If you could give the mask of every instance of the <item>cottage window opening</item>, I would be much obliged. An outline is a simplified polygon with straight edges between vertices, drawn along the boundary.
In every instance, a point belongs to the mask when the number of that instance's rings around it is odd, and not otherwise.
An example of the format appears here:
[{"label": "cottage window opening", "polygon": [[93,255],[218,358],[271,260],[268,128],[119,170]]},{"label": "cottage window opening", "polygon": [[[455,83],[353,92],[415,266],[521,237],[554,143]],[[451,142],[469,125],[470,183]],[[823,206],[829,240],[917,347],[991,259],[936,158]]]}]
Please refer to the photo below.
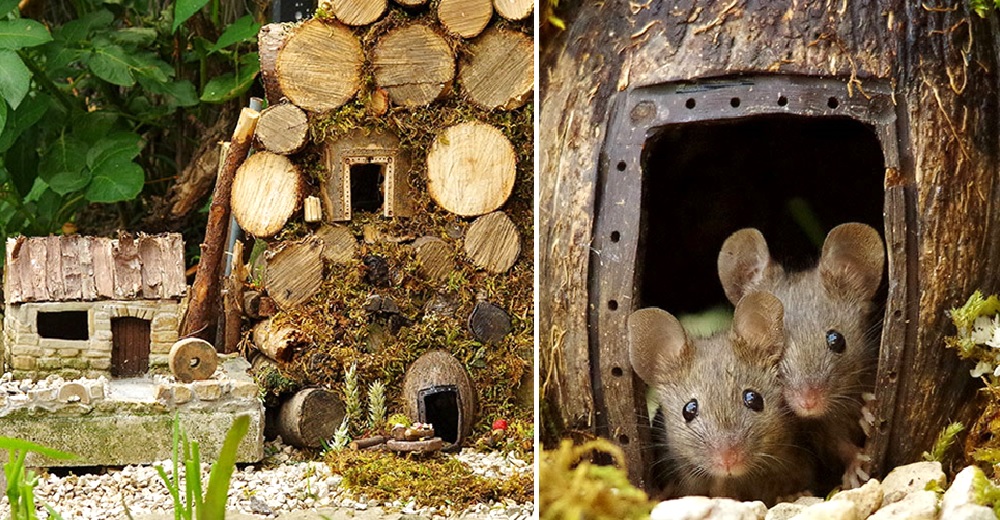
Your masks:
[{"label": "cottage window opening", "polygon": [[377,212],[382,208],[384,201],[384,193],[383,186],[385,178],[384,164],[376,163],[363,163],[361,164],[351,164],[350,171],[351,211],[358,211]]},{"label": "cottage window opening", "polygon": [[[675,124],[652,130],[645,144],[642,160],[643,206],[635,288],[642,306],[657,306],[680,314],[701,312],[728,304],[717,274],[717,257],[723,241],[733,232],[744,227],[756,227],[765,235],[773,258],[794,269],[808,267],[816,261],[826,232],[843,222],[864,222],[882,231],[883,221],[885,160],[874,127],[849,118],[775,114],[742,118]],[[836,98],[830,97],[828,107],[837,108]],[[788,101],[782,96],[777,104]]]},{"label": "cottage window opening", "polygon": [[89,339],[88,311],[38,311],[36,321],[38,334],[40,338],[67,340],[85,341]]}]

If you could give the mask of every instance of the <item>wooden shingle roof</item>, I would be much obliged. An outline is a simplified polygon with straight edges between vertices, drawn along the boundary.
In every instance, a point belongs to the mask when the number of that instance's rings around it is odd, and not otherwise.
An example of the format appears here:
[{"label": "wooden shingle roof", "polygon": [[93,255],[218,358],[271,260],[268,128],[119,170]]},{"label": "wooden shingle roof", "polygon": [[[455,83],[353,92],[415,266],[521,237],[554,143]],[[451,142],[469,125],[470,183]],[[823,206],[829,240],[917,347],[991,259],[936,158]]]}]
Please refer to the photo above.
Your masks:
[{"label": "wooden shingle roof", "polygon": [[4,294],[7,303],[105,300],[174,299],[182,297],[187,292],[183,241],[180,234],[172,233],[153,236],[142,234],[135,236],[123,232],[118,239],[76,236],[20,237],[7,239],[4,275]]}]

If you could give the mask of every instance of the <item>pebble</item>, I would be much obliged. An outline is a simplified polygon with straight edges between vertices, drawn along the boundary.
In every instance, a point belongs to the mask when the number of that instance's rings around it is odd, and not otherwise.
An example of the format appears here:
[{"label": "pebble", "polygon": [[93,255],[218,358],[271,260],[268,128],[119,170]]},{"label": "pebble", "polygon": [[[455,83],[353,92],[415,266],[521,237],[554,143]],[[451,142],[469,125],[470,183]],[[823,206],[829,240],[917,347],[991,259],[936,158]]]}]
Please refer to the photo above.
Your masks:
[{"label": "pebble", "polygon": [[885,478],[882,483],[883,491],[883,502],[889,504],[902,499],[911,492],[925,490],[928,482],[937,481],[943,489],[946,484],[946,476],[943,471],[940,462],[933,461],[929,462],[925,461],[898,467],[892,470]]},{"label": "pebble", "polygon": [[809,506],[797,515],[791,518],[794,520],[855,520],[859,519],[855,505],[851,502],[846,500],[834,500]]},{"label": "pebble", "polygon": [[718,519],[741,520],[763,520],[767,512],[766,506],[761,502],[742,502],[734,500],[721,498],[711,498],[699,496],[690,496],[661,502],[650,513],[650,520],[701,520]]},{"label": "pebble", "polygon": [[950,520],[995,520],[995,516],[990,508],[973,503],[975,494],[973,490],[975,480],[986,478],[981,469],[975,466],[969,466],[957,474],[950,488],[945,492],[941,502],[941,517]]},{"label": "pebble", "polygon": [[830,500],[843,500],[851,502],[855,505],[858,518],[867,518],[882,506],[883,498],[883,490],[878,479],[871,479],[859,488],[838,492]]},{"label": "pebble", "polygon": [[909,494],[904,498],[881,509],[871,516],[870,520],[936,520],[938,511],[938,498],[937,493],[930,491],[919,491]]}]

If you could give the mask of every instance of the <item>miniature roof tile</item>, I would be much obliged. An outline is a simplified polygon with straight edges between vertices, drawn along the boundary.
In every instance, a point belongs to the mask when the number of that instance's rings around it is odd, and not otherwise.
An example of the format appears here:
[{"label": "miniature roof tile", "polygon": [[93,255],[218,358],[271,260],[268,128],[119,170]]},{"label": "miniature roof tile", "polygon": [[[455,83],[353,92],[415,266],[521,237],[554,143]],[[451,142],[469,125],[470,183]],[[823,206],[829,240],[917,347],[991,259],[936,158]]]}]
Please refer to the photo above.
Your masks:
[{"label": "miniature roof tile", "polygon": [[152,236],[139,233],[138,237],[123,232],[118,239],[79,236],[19,237],[7,239],[4,275],[4,292],[6,303],[113,300],[153,300],[182,298],[187,291],[183,240],[180,234],[170,233]]}]

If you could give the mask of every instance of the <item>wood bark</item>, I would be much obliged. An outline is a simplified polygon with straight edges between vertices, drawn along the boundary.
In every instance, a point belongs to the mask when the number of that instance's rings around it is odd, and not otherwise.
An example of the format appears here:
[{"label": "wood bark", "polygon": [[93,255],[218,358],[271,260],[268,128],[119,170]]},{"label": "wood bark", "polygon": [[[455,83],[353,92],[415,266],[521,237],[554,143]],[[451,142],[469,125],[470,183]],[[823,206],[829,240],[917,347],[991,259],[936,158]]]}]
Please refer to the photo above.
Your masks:
[{"label": "wood bark", "polygon": [[425,106],[437,99],[451,86],[455,72],[455,58],[447,41],[426,25],[415,24],[398,28],[380,38],[376,44],[372,61],[376,84],[386,91],[394,104],[407,107]]},{"label": "wood bark", "polygon": [[179,174],[175,183],[171,186],[167,196],[167,203],[172,218],[179,219],[186,216],[204,204],[205,196],[209,194],[217,177],[220,154],[219,142],[227,137],[227,133],[232,126],[235,118],[235,112],[227,109],[222,111],[217,121],[199,138],[201,143],[189,162]]},{"label": "wood bark", "polygon": [[237,240],[232,251],[232,267],[230,275],[223,280],[223,323],[222,332],[218,337],[216,343],[221,353],[230,353],[237,352],[239,343],[242,337],[242,323],[244,295],[243,290],[247,275],[247,271],[243,259],[244,242]]},{"label": "wood bark", "polygon": [[469,45],[468,57],[461,65],[458,76],[464,95],[473,103],[483,108],[509,110],[522,106],[531,96],[534,84],[534,48],[532,38],[520,32],[508,30],[489,29]]},{"label": "wood bark", "polygon": [[349,445],[349,449],[356,451],[363,450],[383,445],[388,441],[387,437],[380,435],[376,435],[374,436],[360,439],[353,441]]},{"label": "wood bark", "polygon": [[400,5],[406,7],[418,7],[426,4],[428,0],[394,0]]},{"label": "wood bark", "polygon": [[303,218],[306,223],[314,223],[322,221],[322,213],[321,202],[319,198],[315,196],[309,196],[304,200],[303,209]]},{"label": "wood bark", "polygon": [[379,19],[385,11],[388,4],[387,0],[328,0],[326,3],[328,10],[339,20],[347,25],[356,26],[360,26],[373,23]]},{"label": "wood bark", "polygon": [[284,362],[290,361],[296,350],[302,348],[308,344],[308,338],[299,330],[291,326],[276,326],[271,318],[262,321],[255,325],[252,331],[253,344],[261,353],[271,359]]},{"label": "wood bark", "polygon": [[497,13],[504,18],[513,21],[523,20],[528,17],[534,9],[534,0],[493,0],[493,6]]},{"label": "wood bark", "polygon": [[511,142],[497,129],[482,122],[466,122],[447,128],[435,139],[427,156],[427,169],[428,191],[432,199],[445,209],[462,216],[477,216],[499,209],[511,194],[516,177],[516,158]]},{"label": "wood bark", "polygon": [[201,245],[201,257],[194,282],[192,286],[189,306],[182,328],[182,336],[215,337],[210,330],[217,323],[219,308],[219,280],[225,245],[224,241],[229,227],[230,213],[230,199],[236,170],[244,161],[249,150],[254,130],[259,117],[259,112],[245,107],[241,113],[231,140],[231,147],[225,162],[219,173],[206,227],[205,241]]},{"label": "wood bark", "polygon": [[464,244],[464,249],[467,255],[476,266],[494,273],[502,273],[508,271],[514,264],[520,252],[520,235],[515,225],[505,213],[499,211],[482,216],[470,225],[466,233]]},{"label": "wood bark", "polygon": [[386,90],[379,88],[375,88],[368,99],[366,105],[366,109],[369,114],[376,117],[384,115],[388,111],[390,100],[388,92]]},{"label": "wood bark", "polygon": [[302,448],[317,448],[330,439],[341,423],[345,414],[344,404],[335,393],[321,388],[308,388],[298,392],[282,405],[279,412],[277,430],[283,441],[290,445]]},{"label": "wood bark", "polygon": [[414,247],[416,252],[417,270],[419,274],[429,281],[436,282],[444,279],[451,273],[455,271],[455,258],[454,247],[443,240],[435,237],[421,237],[414,242]]},{"label": "wood bark", "polygon": [[275,67],[278,86],[281,92],[296,105],[311,112],[324,112],[338,108],[353,97],[360,87],[360,75],[364,57],[360,42],[349,28],[340,23],[311,19],[295,29],[278,53]]},{"label": "wood bark", "polygon": [[290,34],[290,28],[288,24],[280,23],[270,23],[262,26],[258,34],[258,47],[260,59],[261,77],[265,92],[265,96],[269,105],[278,105],[284,96],[279,83],[277,73],[277,65],[278,55]]},{"label": "wood bark", "polygon": [[440,22],[449,32],[465,38],[472,38],[480,34],[485,28],[493,14],[492,0],[441,0],[438,6],[438,18]]},{"label": "wood bark", "polygon": [[288,155],[300,151],[307,144],[309,127],[306,113],[291,103],[285,103],[271,106],[262,111],[255,133],[256,138],[267,151],[277,154]]},{"label": "wood bark", "polygon": [[323,245],[321,253],[323,260],[335,263],[345,263],[355,258],[357,249],[357,241],[349,229],[345,227],[336,225],[324,225],[317,230],[315,236],[321,240]]},{"label": "wood bark", "polygon": [[302,241],[285,243],[275,252],[266,254],[266,267],[264,281],[265,288],[281,309],[286,310],[302,304],[311,299],[321,287],[323,280],[323,263],[321,255],[323,243],[315,238],[308,238]]},{"label": "wood bark", "polygon": [[239,169],[233,182],[231,195],[233,215],[240,227],[250,234],[257,237],[269,237],[281,230],[298,206],[304,191],[303,181],[297,166],[286,157],[268,152],[260,152],[250,156]]},{"label": "wood bark", "polygon": [[245,315],[254,320],[257,320],[272,317],[277,313],[277,307],[273,299],[255,290],[243,291],[243,298],[242,309]]}]

